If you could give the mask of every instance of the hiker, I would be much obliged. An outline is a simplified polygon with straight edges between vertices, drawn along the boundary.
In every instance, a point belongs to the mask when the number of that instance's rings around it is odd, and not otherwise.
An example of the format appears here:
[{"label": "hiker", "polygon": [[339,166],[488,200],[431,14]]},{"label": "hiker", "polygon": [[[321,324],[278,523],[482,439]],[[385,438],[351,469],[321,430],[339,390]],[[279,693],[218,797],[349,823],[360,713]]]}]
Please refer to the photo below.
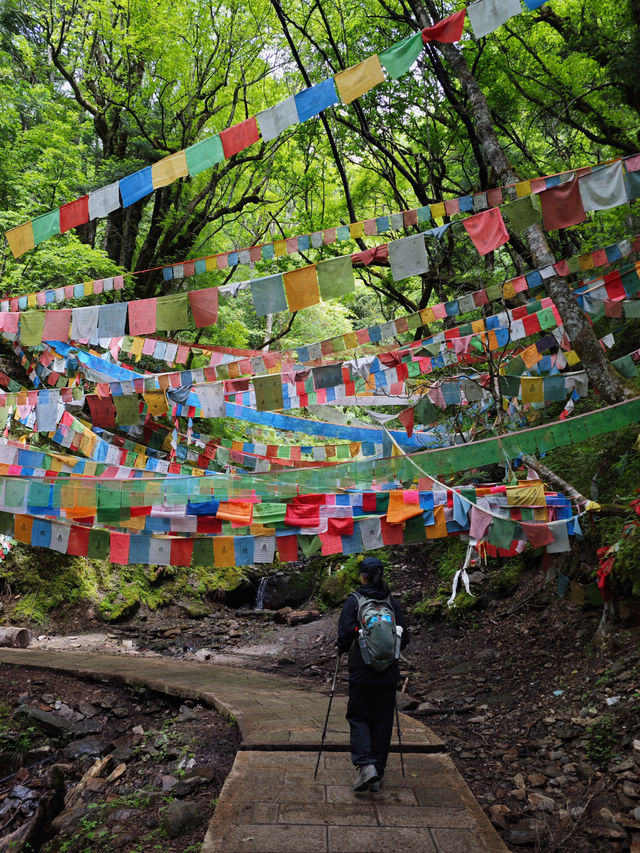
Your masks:
[{"label": "hiker", "polygon": [[[390,592],[383,579],[383,563],[375,557],[367,557],[360,564],[361,587],[347,598],[340,616],[338,628],[338,650],[341,654],[349,651],[349,696],[346,717],[350,726],[351,761],[359,770],[353,786],[354,791],[378,791],[385,769],[392,735],[397,685],[400,678],[398,659],[400,649],[406,646],[410,637],[401,608]],[[377,641],[373,634],[374,628],[368,629],[359,623],[359,617],[365,616],[369,626],[376,622],[376,607],[380,612],[383,622],[392,625],[394,642],[392,649],[384,648],[388,635],[381,632]],[[364,657],[385,658],[371,660],[368,666],[363,658],[361,643],[369,635],[371,639]]]}]

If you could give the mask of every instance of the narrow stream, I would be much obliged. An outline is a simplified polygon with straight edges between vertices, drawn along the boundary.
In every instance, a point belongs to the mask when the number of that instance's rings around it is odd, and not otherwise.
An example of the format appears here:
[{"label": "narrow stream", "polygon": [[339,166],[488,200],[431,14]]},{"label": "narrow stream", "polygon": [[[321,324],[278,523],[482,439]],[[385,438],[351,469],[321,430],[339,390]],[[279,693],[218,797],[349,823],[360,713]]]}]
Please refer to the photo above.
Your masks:
[{"label": "narrow stream", "polygon": [[263,577],[260,581],[258,587],[255,600],[254,606],[254,610],[259,611],[263,610],[264,604],[264,596],[268,580],[268,577]]}]

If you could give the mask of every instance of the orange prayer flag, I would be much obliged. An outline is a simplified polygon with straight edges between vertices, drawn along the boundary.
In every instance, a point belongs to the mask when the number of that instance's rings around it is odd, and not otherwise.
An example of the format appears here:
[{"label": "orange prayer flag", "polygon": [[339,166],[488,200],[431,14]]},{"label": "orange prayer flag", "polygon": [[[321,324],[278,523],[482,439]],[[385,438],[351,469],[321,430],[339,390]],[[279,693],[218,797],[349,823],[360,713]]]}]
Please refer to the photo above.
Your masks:
[{"label": "orange prayer flag", "polygon": [[443,538],[448,535],[446,525],[444,507],[443,505],[434,506],[434,524],[425,526],[425,534],[427,539]]},{"label": "orange prayer flag", "polygon": [[35,245],[34,238],[33,226],[31,221],[8,230],[5,233],[14,257],[18,257],[27,251],[33,249]]},{"label": "orange prayer flag", "polygon": [[381,64],[378,55],[374,54],[361,62],[335,75],[334,80],[343,103],[349,103],[364,94],[372,88],[385,80]]}]

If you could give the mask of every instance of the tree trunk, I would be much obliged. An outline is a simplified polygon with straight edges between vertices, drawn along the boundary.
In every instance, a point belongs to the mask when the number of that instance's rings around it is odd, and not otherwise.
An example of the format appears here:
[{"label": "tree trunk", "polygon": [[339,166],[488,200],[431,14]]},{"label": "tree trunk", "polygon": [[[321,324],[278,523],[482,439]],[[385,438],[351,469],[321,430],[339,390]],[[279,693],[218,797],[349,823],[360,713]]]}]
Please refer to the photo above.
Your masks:
[{"label": "tree trunk", "polygon": [[[567,281],[558,275],[545,280],[549,294],[553,299],[564,323],[565,330],[587,373],[592,386],[597,390],[604,401],[610,404],[619,402],[633,394],[626,382],[610,365],[587,318],[580,308]],[[436,43],[438,48],[447,61],[467,95],[470,110],[487,159],[495,175],[502,184],[514,184],[521,179],[508,159],[495,130],[487,101],[463,54],[455,44]],[[534,264],[540,269],[556,262],[542,226],[537,224],[524,229],[523,235],[529,246]],[[410,1],[419,26],[423,28],[432,24],[431,17],[436,17],[430,0],[426,0],[429,10],[418,0]],[[515,199],[515,188],[511,192]]]}]

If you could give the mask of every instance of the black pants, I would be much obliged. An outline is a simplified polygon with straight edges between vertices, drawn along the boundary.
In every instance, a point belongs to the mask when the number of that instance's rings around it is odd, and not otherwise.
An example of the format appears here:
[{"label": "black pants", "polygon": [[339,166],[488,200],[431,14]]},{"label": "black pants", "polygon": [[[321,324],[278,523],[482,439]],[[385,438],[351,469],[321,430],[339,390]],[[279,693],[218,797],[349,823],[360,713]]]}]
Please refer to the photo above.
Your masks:
[{"label": "black pants", "polygon": [[350,726],[351,761],[356,766],[375,764],[379,776],[382,777],[386,766],[393,727],[396,685],[363,685],[351,683],[349,687],[349,697],[346,718]]}]

